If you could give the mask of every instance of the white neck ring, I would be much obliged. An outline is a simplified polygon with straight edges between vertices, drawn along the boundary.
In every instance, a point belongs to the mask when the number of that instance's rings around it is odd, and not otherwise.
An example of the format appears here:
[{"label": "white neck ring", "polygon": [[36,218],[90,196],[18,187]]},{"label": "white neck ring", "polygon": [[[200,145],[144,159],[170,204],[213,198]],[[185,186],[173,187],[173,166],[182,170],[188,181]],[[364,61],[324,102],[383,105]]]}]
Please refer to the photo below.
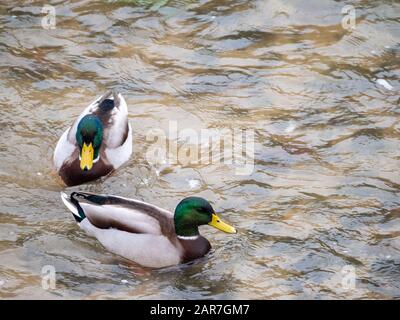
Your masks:
[{"label": "white neck ring", "polygon": [[185,240],[194,240],[198,239],[199,235],[191,236],[182,236],[178,235],[178,237],[177,235],[178,239]]}]

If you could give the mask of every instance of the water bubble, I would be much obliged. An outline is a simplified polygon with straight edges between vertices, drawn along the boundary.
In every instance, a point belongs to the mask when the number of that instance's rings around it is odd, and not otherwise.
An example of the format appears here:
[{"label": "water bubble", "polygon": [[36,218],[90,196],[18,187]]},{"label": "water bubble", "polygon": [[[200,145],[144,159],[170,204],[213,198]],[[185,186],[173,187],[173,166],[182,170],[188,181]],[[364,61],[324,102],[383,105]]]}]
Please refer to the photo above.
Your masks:
[{"label": "water bubble", "polygon": [[196,188],[200,185],[200,181],[196,179],[191,179],[186,181],[188,182],[190,188],[192,189]]},{"label": "water bubble", "polygon": [[376,83],[382,86],[386,89],[389,90],[393,90],[393,87],[384,79],[379,79],[375,82],[378,82]]},{"label": "water bubble", "polygon": [[285,130],[286,133],[290,133],[294,131],[296,128],[296,124],[293,122],[289,122],[289,124],[287,128]]}]

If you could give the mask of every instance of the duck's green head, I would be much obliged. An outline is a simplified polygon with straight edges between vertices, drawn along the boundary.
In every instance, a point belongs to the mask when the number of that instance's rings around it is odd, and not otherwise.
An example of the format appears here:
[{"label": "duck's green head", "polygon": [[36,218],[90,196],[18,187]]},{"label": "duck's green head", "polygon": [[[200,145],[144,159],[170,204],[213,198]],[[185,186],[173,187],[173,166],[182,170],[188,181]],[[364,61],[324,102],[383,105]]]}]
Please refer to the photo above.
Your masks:
[{"label": "duck's green head", "polygon": [[208,224],[222,231],[229,233],[236,233],[236,229],[233,227],[223,222],[215,213],[212,207],[208,201],[199,197],[188,197],[181,201],[176,208],[174,218],[176,234],[181,237],[191,237],[199,235],[198,226]]},{"label": "duck's green head", "polygon": [[97,116],[91,115],[85,115],[80,121],[77,128],[76,137],[77,142],[80,148],[80,168],[85,171],[89,170],[93,167],[93,163],[97,161],[99,157],[99,152],[103,137],[103,127],[101,122]]}]

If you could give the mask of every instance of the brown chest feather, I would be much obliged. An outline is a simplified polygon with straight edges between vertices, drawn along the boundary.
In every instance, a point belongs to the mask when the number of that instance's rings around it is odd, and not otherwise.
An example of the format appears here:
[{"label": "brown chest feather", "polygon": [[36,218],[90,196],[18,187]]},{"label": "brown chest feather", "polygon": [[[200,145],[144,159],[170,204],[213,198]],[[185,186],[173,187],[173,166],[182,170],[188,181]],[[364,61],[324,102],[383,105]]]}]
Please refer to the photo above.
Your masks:
[{"label": "brown chest feather", "polygon": [[77,185],[97,179],[108,174],[113,170],[113,166],[106,162],[100,157],[99,161],[93,164],[92,170],[86,171],[81,170],[80,166],[80,162],[77,156],[74,161],[64,163],[61,168],[59,172],[60,176],[67,186],[72,186]]},{"label": "brown chest feather", "polygon": [[206,254],[208,253],[211,248],[209,241],[205,238],[201,236],[194,240],[185,240],[179,239],[179,241],[183,248],[182,262],[188,262],[195,259],[202,257]]}]

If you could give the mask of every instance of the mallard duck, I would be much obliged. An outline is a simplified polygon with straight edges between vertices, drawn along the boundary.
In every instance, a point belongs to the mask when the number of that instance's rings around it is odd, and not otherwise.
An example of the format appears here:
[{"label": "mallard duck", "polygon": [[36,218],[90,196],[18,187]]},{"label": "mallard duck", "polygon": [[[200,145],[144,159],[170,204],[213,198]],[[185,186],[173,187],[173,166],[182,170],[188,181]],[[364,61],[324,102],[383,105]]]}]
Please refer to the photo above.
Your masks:
[{"label": "mallard duck", "polygon": [[132,130],[128,120],[128,112],[126,102],[120,93],[109,91],[97,99],[87,107],[70,128],[65,131],[59,140],[55,149],[54,156],[54,164],[62,180],[69,186],[81,184],[98,178],[106,175],[119,167],[128,160],[132,152]]},{"label": "mallard duck", "polygon": [[146,267],[159,268],[187,262],[204,256],[211,248],[209,241],[199,234],[198,226],[207,224],[228,233],[236,233],[236,229],[222,221],[216,214],[208,201],[199,197],[189,197],[182,200],[177,206],[174,214],[157,206],[137,200],[114,196],[77,192],[73,192],[69,197],[66,193],[61,193],[62,200],[66,206],[72,213],[80,228],[91,236],[96,238],[107,250]]}]

